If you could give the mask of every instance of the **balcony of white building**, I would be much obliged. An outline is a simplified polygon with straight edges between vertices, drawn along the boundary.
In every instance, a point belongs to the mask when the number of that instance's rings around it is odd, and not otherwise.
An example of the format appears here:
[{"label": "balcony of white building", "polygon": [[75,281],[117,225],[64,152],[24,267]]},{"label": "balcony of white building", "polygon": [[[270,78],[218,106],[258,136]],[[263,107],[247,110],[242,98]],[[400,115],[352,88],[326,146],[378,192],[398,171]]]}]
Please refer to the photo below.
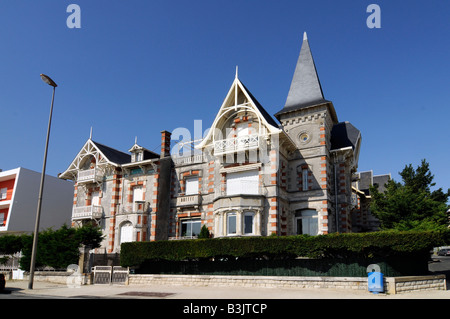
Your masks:
[{"label": "balcony of white building", "polygon": [[224,139],[214,141],[214,155],[221,155],[231,153],[256,149],[260,146],[260,136],[257,134],[252,134],[250,135],[245,135]]},{"label": "balcony of white building", "polygon": [[91,169],[83,170],[79,170],[78,173],[77,181],[79,184],[82,183],[88,183],[99,182],[102,180],[102,176],[97,168],[93,168]]},{"label": "balcony of white building", "polygon": [[102,206],[91,205],[91,206],[74,207],[72,213],[72,220],[74,221],[88,219],[98,219],[102,218],[103,210]]}]

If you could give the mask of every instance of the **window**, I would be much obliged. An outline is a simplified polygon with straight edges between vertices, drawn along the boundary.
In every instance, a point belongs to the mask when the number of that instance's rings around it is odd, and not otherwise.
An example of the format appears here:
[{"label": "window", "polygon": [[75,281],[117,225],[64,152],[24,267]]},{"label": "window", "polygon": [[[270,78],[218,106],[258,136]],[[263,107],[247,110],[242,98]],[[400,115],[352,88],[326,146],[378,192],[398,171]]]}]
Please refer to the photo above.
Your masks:
[{"label": "window", "polygon": [[198,194],[199,186],[199,181],[197,177],[193,177],[195,178],[188,178],[184,181],[186,181],[185,195],[191,195]]},{"label": "window", "polygon": [[246,194],[259,194],[259,177],[258,170],[248,170],[250,171],[236,172],[232,173],[228,173],[226,177],[227,183],[226,182],[227,191],[227,195]]},{"label": "window", "polygon": [[295,222],[296,234],[300,234],[317,235],[318,233],[318,215],[316,211],[314,210],[304,210],[295,214]]},{"label": "window", "polygon": [[91,196],[92,199],[91,200],[92,206],[100,206],[100,195],[98,191],[97,192],[93,192]]},{"label": "window", "polygon": [[131,242],[133,237],[132,238],[133,231],[133,227],[131,223],[129,222],[126,223],[120,227],[120,243]]},{"label": "window", "polygon": [[181,223],[181,237],[195,237],[199,235],[201,228],[201,220],[199,219],[189,219],[187,220],[182,220]]},{"label": "window", "polygon": [[227,233],[228,235],[232,235],[236,234],[236,213],[234,212],[232,212],[227,214]]},{"label": "window", "polygon": [[0,226],[3,226],[5,218],[5,213],[0,213]]},{"label": "window", "polygon": [[244,217],[244,234],[253,234],[254,232],[254,213],[252,212],[245,212]]},{"label": "window", "polygon": [[0,191],[0,200],[3,200],[7,198],[7,188],[1,188]]},{"label": "window", "polygon": [[143,160],[143,152],[141,151],[137,152],[133,152],[131,155],[132,159],[132,162],[138,162]]},{"label": "window", "polygon": [[306,168],[302,169],[302,187],[303,191],[307,191],[308,189],[308,170],[309,169]]},{"label": "window", "polygon": [[134,209],[137,211],[139,211],[143,209],[143,190],[142,186],[137,186],[133,188],[133,199]]}]

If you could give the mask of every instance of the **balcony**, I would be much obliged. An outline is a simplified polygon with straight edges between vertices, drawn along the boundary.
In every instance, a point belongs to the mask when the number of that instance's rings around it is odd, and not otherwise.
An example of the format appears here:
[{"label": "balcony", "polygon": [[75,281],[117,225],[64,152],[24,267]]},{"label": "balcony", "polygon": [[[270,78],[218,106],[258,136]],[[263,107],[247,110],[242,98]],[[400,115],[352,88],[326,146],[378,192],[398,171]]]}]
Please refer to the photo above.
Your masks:
[{"label": "balcony", "polygon": [[74,207],[73,209],[72,216],[72,220],[95,219],[99,219],[102,217],[103,209],[101,206],[95,206],[91,205],[93,206]]},{"label": "balcony", "polygon": [[234,138],[230,138],[222,140],[218,140],[214,142],[214,154],[219,155],[241,151],[256,149],[259,147],[259,135],[254,134],[252,135],[247,135],[241,136]]},{"label": "balcony", "polygon": [[214,199],[213,209],[216,211],[225,207],[229,207],[256,208],[263,209],[265,205],[265,200],[266,200],[265,196],[261,195],[243,194],[236,195],[231,195],[221,196]]},{"label": "balcony", "polygon": [[201,153],[202,154],[197,154],[185,156],[174,156],[173,159],[175,166],[180,166],[196,164],[205,162],[206,161],[206,157],[205,155]]},{"label": "balcony", "polygon": [[82,170],[78,171],[78,175],[77,182],[80,183],[86,183],[97,182],[102,180],[102,176],[101,176],[96,168],[92,168],[94,169]]},{"label": "balcony", "polygon": [[193,194],[195,195],[191,195],[179,196],[176,201],[176,206],[181,208],[182,207],[195,207],[201,204],[201,196],[198,194]]},{"label": "balcony", "polygon": [[135,201],[134,203],[126,204],[122,206],[121,213],[124,214],[128,214],[145,213],[149,212],[150,204],[149,202],[143,201]]}]

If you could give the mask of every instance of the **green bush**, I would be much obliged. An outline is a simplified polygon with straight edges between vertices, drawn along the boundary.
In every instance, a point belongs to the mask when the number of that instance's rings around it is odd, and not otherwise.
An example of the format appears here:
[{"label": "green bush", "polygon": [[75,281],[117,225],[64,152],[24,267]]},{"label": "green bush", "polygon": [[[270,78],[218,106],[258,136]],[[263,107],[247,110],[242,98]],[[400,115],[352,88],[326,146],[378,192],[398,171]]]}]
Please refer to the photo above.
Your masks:
[{"label": "green bush", "polygon": [[121,265],[127,267],[139,267],[143,264],[155,261],[194,261],[235,259],[269,260],[292,259],[298,257],[321,258],[361,259],[400,258],[426,256],[433,247],[445,245],[450,242],[450,231],[403,232],[397,231],[387,231],[383,232],[363,233],[353,233],[343,234],[335,233],[327,235],[311,236],[306,235],[275,237],[248,237],[226,238],[146,242],[132,242],[121,244]]},{"label": "green bush", "polygon": [[[78,228],[70,228],[66,224],[57,230],[49,229],[39,232],[36,256],[36,267],[48,266],[59,269],[66,268],[69,264],[78,264],[79,252],[79,248],[83,245],[93,248],[98,248],[103,238],[100,228],[88,224]],[[22,258],[19,260],[21,269],[30,269],[33,240],[33,235],[5,235],[0,237],[0,254],[5,254],[7,255],[22,251]]]}]

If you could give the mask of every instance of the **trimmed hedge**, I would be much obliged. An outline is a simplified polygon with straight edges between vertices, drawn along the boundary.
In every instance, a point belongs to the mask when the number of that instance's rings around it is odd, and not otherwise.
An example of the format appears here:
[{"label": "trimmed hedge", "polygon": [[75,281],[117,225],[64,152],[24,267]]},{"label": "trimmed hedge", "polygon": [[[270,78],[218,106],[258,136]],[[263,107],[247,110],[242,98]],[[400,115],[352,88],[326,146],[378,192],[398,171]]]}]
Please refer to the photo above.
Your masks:
[{"label": "trimmed hedge", "polygon": [[161,261],[192,261],[221,260],[269,260],[292,259],[300,257],[327,259],[372,259],[425,258],[433,247],[440,246],[450,243],[450,231],[403,232],[391,231],[383,231],[385,232],[333,234],[314,236],[303,235],[297,236],[271,237],[245,237],[206,239],[123,243],[121,247],[121,265],[125,267],[139,267],[150,262]]},{"label": "trimmed hedge", "polygon": [[401,257],[401,258],[378,259],[370,258],[365,259],[333,258],[309,259],[290,259],[258,260],[237,258],[237,260],[225,260],[221,259],[212,261],[151,261],[145,262],[138,268],[133,271],[138,274],[178,274],[201,275],[238,275],[261,276],[322,276],[345,277],[363,277],[367,276],[367,267],[371,264],[377,264],[380,268],[381,272],[386,276],[407,276],[424,275],[428,274],[428,263],[427,258],[420,257],[410,258]]}]

